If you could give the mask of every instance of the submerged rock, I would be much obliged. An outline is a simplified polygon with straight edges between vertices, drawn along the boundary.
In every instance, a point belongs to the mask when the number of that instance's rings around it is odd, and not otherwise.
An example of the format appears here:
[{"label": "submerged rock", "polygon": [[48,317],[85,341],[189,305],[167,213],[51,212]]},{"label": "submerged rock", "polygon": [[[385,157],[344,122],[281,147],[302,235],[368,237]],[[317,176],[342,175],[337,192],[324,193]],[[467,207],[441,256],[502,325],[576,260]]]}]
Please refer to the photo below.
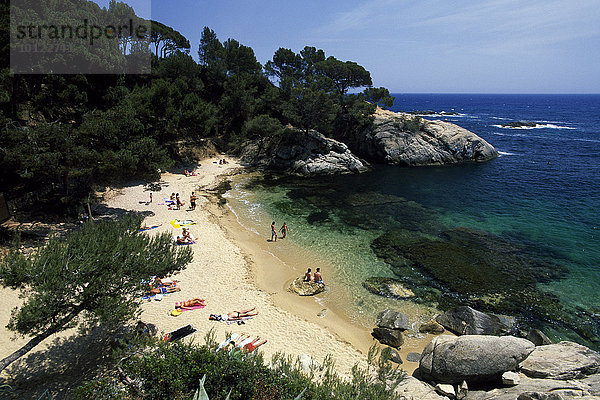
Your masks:
[{"label": "submerged rock", "polygon": [[442,325],[437,322],[433,320],[427,322],[422,324],[419,328],[419,332],[423,333],[427,333],[438,334],[444,333],[445,329]]},{"label": "submerged rock", "polygon": [[533,329],[531,330],[530,330],[526,337],[529,340],[537,346],[554,344],[553,343],[550,338],[541,331],[542,330],[537,329]]},{"label": "submerged rock", "polygon": [[372,293],[386,297],[397,298],[409,298],[414,296],[414,292],[408,288],[399,280],[393,278],[377,277],[370,278],[367,278],[363,284],[366,289]]},{"label": "submerged rock", "polygon": [[499,381],[502,374],[507,371],[516,370],[519,365],[535,348],[533,344],[525,339],[508,336],[499,337],[493,336],[470,335],[455,337],[444,335],[434,338],[424,349],[419,366],[419,371],[425,378],[444,383],[459,383],[463,381],[472,382]]},{"label": "submerged rock", "polygon": [[385,260],[391,267],[393,271],[415,294],[414,301],[447,310],[460,305],[468,305],[482,311],[514,316],[536,327],[546,323],[559,324],[570,331],[574,330],[583,338],[592,341],[597,340],[600,329],[600,320],[594,318],[594,314],[564,310],[556,295],[538,289],[537,283],[561,279],[567,275],[567,269],[553,261],[558,255],[550,253],[546,248],[542,251],[533,244],[522,238],[518,241],[467,228],[457,228],[441,232],[437,237],[424,234],[412,236],[401,230],[387,232],[373,241],[371,247],[377,256]]},{"label": "submerged rock", "polygon": [[296,278],[290,285],[289,290],[301,296],[310,296],[318,294],[325,291],[326,287],[324,283],[307,282],[303,281],[303,278]]}]

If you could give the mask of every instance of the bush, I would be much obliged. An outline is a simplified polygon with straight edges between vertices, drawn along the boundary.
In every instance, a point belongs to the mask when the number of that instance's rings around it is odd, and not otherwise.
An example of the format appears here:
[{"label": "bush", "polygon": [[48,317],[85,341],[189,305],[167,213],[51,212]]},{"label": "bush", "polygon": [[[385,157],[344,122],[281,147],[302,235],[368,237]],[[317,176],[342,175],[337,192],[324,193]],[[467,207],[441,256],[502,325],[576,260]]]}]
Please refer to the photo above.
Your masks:
[{"label": "bush", "polygon": [[[319,368],[313,367],[307,376],[303,373],[298,362],[282,354],[276,354],[267,367],[260,353],[245,354],[239,353],[216,352],[214,338],[209,335],[208,345],[160,342],[137,351],[141,354],[127,359],[121,366],[131,381],[139,384],[140,391],[131,389],[126,392],[118,388],[114,380],[100,379],[86,382],[74,391],[73,399],[89,399],[191,399],[198,388],[199,380],[206,374],[204,386],[211,400],[225,399],[230,392],[230,399],[258,399],[262,400],[295,399],[302,392],[302,400],[357,399],[387,400],[399,398],[393,392],[394,387],[404,376],[403,371],[392,368],[386,357],[379,357],[377,365],[365,370],[355,366],[349,381],[336,374],[331,358],[327,357]],[[373,361],[379,354],[374,347],[368,356]]]}]

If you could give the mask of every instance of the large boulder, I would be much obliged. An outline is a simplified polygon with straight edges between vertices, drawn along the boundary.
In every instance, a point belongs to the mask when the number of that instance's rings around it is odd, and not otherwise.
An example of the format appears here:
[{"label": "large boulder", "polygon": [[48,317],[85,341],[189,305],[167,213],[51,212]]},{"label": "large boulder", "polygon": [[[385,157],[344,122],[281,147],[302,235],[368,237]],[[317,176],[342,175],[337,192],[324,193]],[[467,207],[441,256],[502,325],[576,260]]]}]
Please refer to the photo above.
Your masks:
[{"label": "large boulder", "polygon": [[402,331],[398,330],[383,328],[374,328],[371,335],[381,343],[385,345],[395,348],[399,348],[404,342],[404,338],[402,334]]},{"label": "large boulder", "polygon": [[522,372],[531,377],[536,378],[549,378],[561,380],[576,379],[582,378],[589,375],[600,373],[600,354],[586,347],[572,342],[564,341],[557,344],[546,345],[537,347],[522,364]]},{"label": "large boulder", "polygon": [[484,313],[467,306],[459,306],[444,313],[436,318],[437,322],[450,331],[458,335],[495,335],[497,336],[513,334],[516,330],[516,323],[514,318],[501,315]]},{"label": "large boulder", "polygon": [[386,297],[395,298],[402,298],[402,299],[414,297],[415,295],[413,291],[405,286],[402,281],[393,278],[381,277],[372,277],[367,279],[363,282],[363,286],[372,293]]},{"label": "large boulder", "polygon": [[434,387],[411,376],[406,376],[395,389],[394,393],[400,396],[400,399],[407,400],[447,400],[447,397],[437,394]]},{"label": "large boulder", "polygon": [[308,282],[303,281],[301,277],[294,280],[290,285],[289,290],[301,296],[310,296],[318,294],[325,291],[326,287],[324,283]]},{"label": "large boulder", "polygon": [[590,387],[581,381],[576,380],[570,381],[566,381],[550,379],[536,379],[521,375],[519,384],[515,386],[496,387],[490,390],[485,390],[479,389],[469,391],[466,400],[492,400],[539,399],[553,400],[560,399],[576,399],[580,400],[589,399],[599,400],[590,389]]},{"label": "large boulder", "polygon": [[363,162],[351,152],[345,144],[327,137],[316,131],[307,131],[296,129],[286,129],[280,140],[271,139],[270,143],[256,142],[250,142],[245,145],[241,159],[254,165],[263,165],[275,170],[304,176],[327,175],[364,172],[368,169]]},{"label": "large boulder", "polygon": [[377,326],[381,328],[396,329],[404,331],[412,328],[412,324],[407,316],[401,312],[390,310],[392,309],[386,309],[380,313],[377,318]]},{"label": "large boulder", "polygon": [[457,337],[443,335],[434,338],[424,349],[419,366],[419,372],[425,378],[444,383],[459,383],[464,380],[468,382],[481,382],[497,380],[499,382],[502,374],[507,371],[516,370],[520,363],[532,352],[535,347],[532,343],[525,339],[508,336],[501,337],[478,335],[469,335]]},{"label": "large boulder", "polygon": [[417,116],[377,109],[373,126],[350,137],[344,138],[344,142],[348,144],[353,151],[360,156],[375,162],[406,166],[437,165],[450,164],[473,161],[482,162],[498,157],[498,152],[488,143],[474,133],[449,122],[425,120]]}]

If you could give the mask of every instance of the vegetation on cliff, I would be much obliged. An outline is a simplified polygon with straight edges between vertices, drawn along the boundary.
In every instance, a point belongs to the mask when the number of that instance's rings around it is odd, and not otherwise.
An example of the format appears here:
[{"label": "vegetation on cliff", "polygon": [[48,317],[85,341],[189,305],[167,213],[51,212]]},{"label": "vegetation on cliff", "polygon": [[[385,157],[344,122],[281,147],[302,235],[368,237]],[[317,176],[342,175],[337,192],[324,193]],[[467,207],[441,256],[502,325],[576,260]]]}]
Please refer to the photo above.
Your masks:
[{"label": "vegetation on cliff", "polygon": [[[376,102],[389,105],[392,99],[385,88],[373,88],[370,73],[354,62],[343,62],[313,47],[306,47],[298,54],[288,49],[279,49],[263,69],[252,49],[231,38],[222,42],[209,27],[203,29],[198,50],[199,63],[190,56],[190,42],[176,30],[157,21],[142,21],[127,4],[112,0],[106,10],[89,1],[69,0],[63,2],[60,23],[76,26],[85,18],[98,23],[126,17],[147,24],[151,29],[143,41],[132,34],[121,34],[116,41],[103,40],[96,46],[78,48],[84,60],[126,64],[143,55],[151,57],[151,72],[147,74],[80,74],[66,75],[44,74],[10,75],[8,67],[8,47],[3,48],[4,60],[0,74],[0,161],[0,186],[6,189],[8,199],[46,187],[54,202],[71,209],[96,186],[137,178],[156,178],[159,170],[169,168],[182,159],[177,146],[182,142],[203,146],[209,141],[221,151],[236,151],[248,138],[258,142],[264,137],[278,136],[288,123],[306,129],[316,129],[326,135],[368,124]],[[19,2],[12,6],[11,12],[31,19],[39,25],[55,22],[54,2]],[[37,55],[29,61],[38,68],[45,62],[61,62],[67,65],[74,60],[54,54],[45,59]],[[2,27],[3,35],[9,32],[8,10],[5,6]],[[347,93],[361,88],[368,88],[361,94]]]}]

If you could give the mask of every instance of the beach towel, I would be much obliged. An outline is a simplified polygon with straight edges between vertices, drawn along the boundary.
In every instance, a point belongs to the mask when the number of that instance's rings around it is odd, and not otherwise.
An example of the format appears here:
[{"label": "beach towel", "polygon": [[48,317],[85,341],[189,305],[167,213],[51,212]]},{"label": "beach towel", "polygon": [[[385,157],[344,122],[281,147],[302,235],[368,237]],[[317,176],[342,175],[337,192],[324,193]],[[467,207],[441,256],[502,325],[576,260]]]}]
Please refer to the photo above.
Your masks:
[{"label": "beach towel", "polygon": [[242,317],[241,319],[231,320],[227,319],[225,322],[229,325],[237,323],[239,324],[243,324],[245,323],[244,321],[248,320],[253,318],[253,316],[248,316],[246,317]]},{"label": "beach towel", "polygon": [[176,245],[181,246],[192,245],[197,243],[194,241],[191,242],[181,243],[176,243]]},{"label": "beach towel", "polygon": [[189,307],[183,308],[181,308],[181,311],[186,311],[191,310],[202,309],[206,307],[206,305],[198,305]]},{"label": "beach towel", "polygon": [[230,337],[226,338],[226,340],[224,341],[218,346],[216,351],[218,351],[220,350],[226,346],[231,342],[233,341],[234,343],[240,336],[240,335],[236,333],[232,333]]},{"label": "beach towel", "polygon": [[171,225],[175,228],[180,228],[185,226],[196,225],[196,223],[192,220],[180,220],[176,219],[170,221]]},{"label": "beach towel", "polygon": [[179,340],[183,338],[196,332],[197,330],[190,324],[176,330],[166,334],[163,338],[164,341],[170,341],[170,342]]},{"label": "beach towel", "polygon": [[139,232],[149,231],[150,230],[155,229],[159,227],[159,225],[155,225],[153,226],[139,229]]}]

